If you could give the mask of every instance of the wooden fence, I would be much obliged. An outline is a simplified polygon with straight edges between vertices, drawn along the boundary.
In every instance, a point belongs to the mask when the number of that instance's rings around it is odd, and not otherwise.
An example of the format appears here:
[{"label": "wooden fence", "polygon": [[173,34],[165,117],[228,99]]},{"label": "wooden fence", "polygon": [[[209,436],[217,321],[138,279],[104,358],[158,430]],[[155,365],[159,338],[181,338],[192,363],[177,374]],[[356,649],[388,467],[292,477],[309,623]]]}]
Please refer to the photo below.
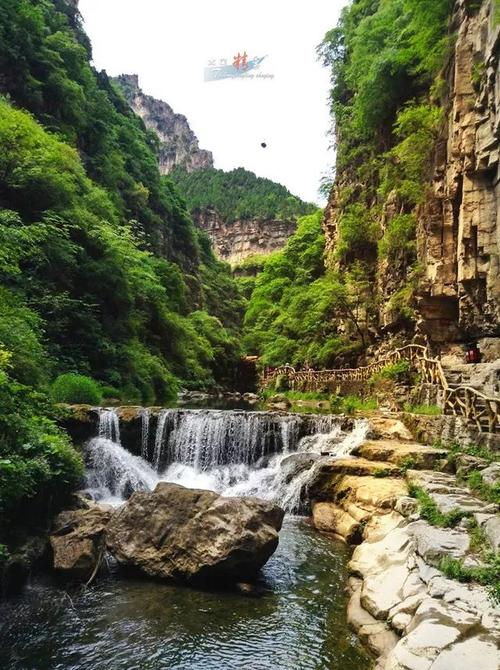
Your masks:
[{"label": "wooden fence", "polygon": [[260,381],[261,388],[268,388],[279,378],[284,378],[291,390],[317,391],[327,386],[332,386],[352,382],[365,382],[388,365],[393,364],[401,360],[407,360],[419,375],[419,383],[437,386],[441,391],[443,413],[462,417],[469,423],[475,424],[481,432],[500,432],[500,398],[489,397],[472,387],[463,385],[450,388],[440,361],[429,357],[427,348],[421,345],[412,344],[395,350],[374,363],[365,367],[325,370],[297,370],[290,366],[284,366],[274,369],[265,369]]}]

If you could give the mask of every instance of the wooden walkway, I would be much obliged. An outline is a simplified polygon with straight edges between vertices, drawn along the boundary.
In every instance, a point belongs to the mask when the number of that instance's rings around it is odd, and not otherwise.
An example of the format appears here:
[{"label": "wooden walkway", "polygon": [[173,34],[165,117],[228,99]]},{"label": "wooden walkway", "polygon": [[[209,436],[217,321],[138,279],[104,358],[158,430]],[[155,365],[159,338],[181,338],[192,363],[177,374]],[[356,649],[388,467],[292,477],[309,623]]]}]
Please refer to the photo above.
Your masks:
[{"label": "wooden walkway", "polygon": [[419,384],[429,384],[435,386],[440,390],[441,404],[444,413],[465,418],[470,423],[475,424],[480,431],[492,433],[500,432],[500,398],[488,397],[473,387],[464,385],[451,387],[448,383],[440,361],[429,357],[428,349],[422,345],[412,344],[396,350],[372,364],[365,367],[325,370],[296,370],[290,366],[284,366],[271,370],[265,370],[260,381],[261,388],[268,388],[280,377],[286,380],[291,390],[318,391],[327,386],[340,385],[347,382],[366,382],[375,374],[387,366],[406,359],[419,375]]}]

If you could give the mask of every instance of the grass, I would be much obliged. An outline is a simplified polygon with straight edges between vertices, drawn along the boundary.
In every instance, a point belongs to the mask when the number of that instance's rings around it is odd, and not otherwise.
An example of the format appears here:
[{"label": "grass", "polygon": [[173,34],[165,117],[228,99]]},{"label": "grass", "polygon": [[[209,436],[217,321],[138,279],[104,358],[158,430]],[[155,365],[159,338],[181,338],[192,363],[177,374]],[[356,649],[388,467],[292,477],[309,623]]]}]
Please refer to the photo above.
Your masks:
[{"label": "grass", "polygon": [[463,518],[470,516],[469,514],[457,509],[444,514],[439,511],[436,504],[429,494],[420,487],[410,486],[410,495],[419,502],[420,516],[434,526],[443,528],[456,526]]},{"label": "grass", "polygon": [[329,400],[329,394],[322,392],[315,392],[311,391],[307,392],[297,391],[285,391],[278,393],[276,391],[268,389],[264,389],[260,394],[262,398],[267,399],[277,395],[283,396],[292,401],[308,400],[327,401]]},{"label": "grass", "polygon": [[482,459],[488,461],[489,463],[498,462],[500,454],[491,450],[486,447],[483,447],[476,445],[463,446],[456,442],[453,442],[449,448],[448,460],[450,464],[454,464],[458,456],[462,455],[466,455]]},{"label": "grass", "polygon": [[332,395],[330,398],[330,406],[333,413],[340,414],[344,413],[347,414],[353,414],[357,411],[363,412],[364,411],[372,411],[378,408],[378,401],[374,398],[366,398],[364,399],[358,396],[348,396]]},{"label": "grass", "polygon": [[473,581],[485,586],[492,601],[497,604],[500,604],[500,554],[495,554],[492,552],[485,553],[485,561],[484,565],[476,567],[465,567],[463,561],[449,557],[443,557],[440,562],[439,568],[448,578],[457,580],[461,582],[471,582]]},{"label": "grass", "polygon": [[500,505],[500,482],[493,485],[486,484],[483,480],[480,471],[474,470],[468,474],[466,481],[467,486],[473,491],[476,496],[485,501]]},{"label": "grass", "polygon": [[412,405],[407,402],[404,406],[404,411],[409,413],[422,415],[429,416],[438,416],[442,414],[442,410],[439,406],[435,405],[428,405],[424,404],[418,405]]}]

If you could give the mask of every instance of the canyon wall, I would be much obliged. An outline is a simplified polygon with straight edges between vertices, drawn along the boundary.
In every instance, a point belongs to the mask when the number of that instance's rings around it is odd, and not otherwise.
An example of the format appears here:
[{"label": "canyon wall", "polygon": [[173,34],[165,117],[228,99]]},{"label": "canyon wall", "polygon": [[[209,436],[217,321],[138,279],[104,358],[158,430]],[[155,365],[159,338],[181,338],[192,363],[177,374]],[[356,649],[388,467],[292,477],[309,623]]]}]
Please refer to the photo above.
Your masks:
[{"label": "canyon wall", "polygon": [[217,257],[233,266],[238,265],[247,258],[257,255],[267,255],[283,247],[290,236],[295,232],[297,224],[292,220],[279,220],[255,218],[245,218],[232,221],[225,221],[216,210],[204,209],[206,210],[194,210],[192,214],[196,225],[207,233],[211,240]]},{"label": "canyon wall", "polygon": [[[399,259],[379,257],[371,260],[373,284],[376,288],[374,331],[383,336],[405,329],[408,333],[437,344],[500,336],[500,74],[499,70],[500,28],[494,0],[485,0],[481,3],[464,0],[456,0],[450,22],[450,46],[446,64],[437,80],[441,82],[442,92],[429,91],[428,99],[433,106],[438,98],[444,117],[433,144],[432,166],[427,183],[421,185],[426,197],[412,211],[416,219],[416,260],[411,274],[402,254]],[[339,172],[325,213],[326,263],[329,268],[342,270],[342,263],[335,259],[335,251],[339,243],[340,222],[345,208],[340,194],[349,189],[357,199],[379,178],[371,171],[363,184],[356,170],[348,168]],[[410,213],[397,193],[391,192],[382,203],[377,195],[367,206],[377,213],[380,238],[397,215]],[[394,308],[395,298],[403,285],[413,292],[415,312],[405,320]],[[386,161],[381,150],[379,156]]]},{"label": "canyon wall", "polygon": [[436,147],[436,161],[431,192],[418,213],[418,255],[423,267],[419,304],[423,330],[430,336],[448,339],[463,335],[471,337],[500,335],[500,166],[499,162],[500,140],[500,75],[499,68],[500,26],[494,24],[494,1],[483,2],[479,12],[472,15],[465,0],[456,3],[451,29],[457,35],[453,54],[445,73],[448,92],[447,122],[445,130]]},{"label": "canyon wall", "polygon": [[175,113],[167,103],[145,94],[140,87],[137,75],[128,75],[124,74],[116,78],[124,92],[128,102],[136,114],[141,117],[147,128],[154,131],[157,135],[160,143],[158,156],[161,174],[169,174],[174,167],[181,167],[190,172],[201,168],[213,167],[213,157],[211,152],[199,148],[198,139],[191,129],[185,116]]}]

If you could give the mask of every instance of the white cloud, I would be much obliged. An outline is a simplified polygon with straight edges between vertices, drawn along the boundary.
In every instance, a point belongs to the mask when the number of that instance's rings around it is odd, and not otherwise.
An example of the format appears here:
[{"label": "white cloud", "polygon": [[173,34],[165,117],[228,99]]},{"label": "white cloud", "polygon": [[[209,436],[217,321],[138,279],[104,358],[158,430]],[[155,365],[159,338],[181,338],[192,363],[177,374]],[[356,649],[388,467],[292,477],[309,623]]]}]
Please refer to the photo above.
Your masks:
[{"label": "white cloud", "polygon": [[[311,0],[299,3],[288,0],[254,0],[250,3],[224,0],[80,0],[80,10],[93,45],[94,65],[114,75],[121,73],[136,73],[145,92],[168,102],[176,112],[186,115],[203,148],[213,151],[216,167],[227,169],[241,166],[286,185],[294,193],[310,201],[319,201],[317,191],[321,175],[333,162],[333,154],[328,150],[330,121],[327,100],[329,86],[328,73],[317,60],[315,48],[325,33],[335,25],[345,0]],[[251,56],[267,55],[260,71],[274,74],[274,79],[261,81],[228,80],[212,82],[203,82],[203,71],[210,58],[231,58],[244,50]],[[262,141],[268,144],[266,150],[260,147]]]}]

